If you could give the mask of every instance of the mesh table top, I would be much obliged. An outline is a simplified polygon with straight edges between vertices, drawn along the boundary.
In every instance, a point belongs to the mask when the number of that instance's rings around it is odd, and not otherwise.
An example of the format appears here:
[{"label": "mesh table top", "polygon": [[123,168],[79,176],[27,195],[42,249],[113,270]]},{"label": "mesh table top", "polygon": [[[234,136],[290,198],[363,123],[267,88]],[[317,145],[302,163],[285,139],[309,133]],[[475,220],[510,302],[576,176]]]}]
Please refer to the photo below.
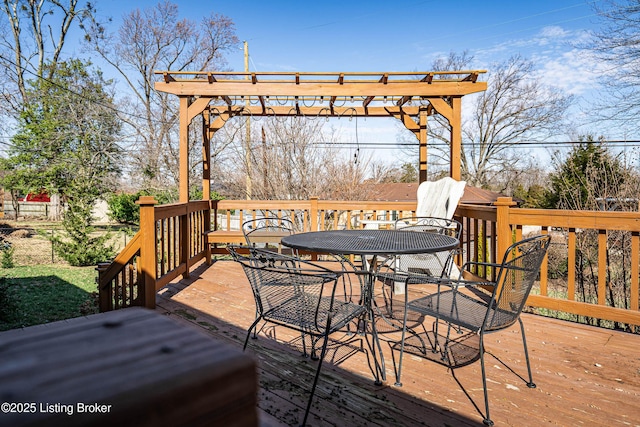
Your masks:
[{"label": "mesh table top", "polygon": [[282,238],[282,244],[297,249],[337,254],[371,255],[380,254],[410,254],[439,252],[453,249],[459,245],[459,240],[453,237],[436,233],[393,230],[339,230],[299,233]]}]

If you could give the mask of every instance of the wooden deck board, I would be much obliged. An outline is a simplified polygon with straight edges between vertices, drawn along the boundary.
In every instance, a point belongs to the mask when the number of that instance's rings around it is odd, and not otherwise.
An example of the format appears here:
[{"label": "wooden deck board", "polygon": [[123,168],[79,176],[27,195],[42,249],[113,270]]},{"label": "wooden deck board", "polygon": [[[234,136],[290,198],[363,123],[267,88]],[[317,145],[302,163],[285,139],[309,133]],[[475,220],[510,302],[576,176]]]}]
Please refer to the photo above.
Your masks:
[{"label": "wooden deck board", "polygon": [[[526,376],[519,326],[486,337],[487,363],[491,417],[497,426],[549,425],[568,426],[640,425],[640,336],[541,317],[523,313],[536,389],[529,389],[524,382],[501,363],[513,368],[518,375]],[[336,426],[413,426],[482,425],[482,417],[475,405],[484,411],[483,395],[479,362],[451,371],[442,364],[417,356],[405,355],[401,388],[394,386],[394,373],[391,349],[398,333],[384,333],[383,338],[387,380],[382,386],[375,386],[363,352],[357,352],[336,366],[325,362],[309,419],[309,425]],[[254,302],[242,269],[232,261],[219,260],[209,267],[202,265],[188,279],[172,283],[160,292],[157,299],[158,309],[241,347],[248,327],[254,319]],[[316,362],[303,358],[295,347],[297,337],[281,328],[269,328],[260,335],[258,340],[250,340],[248,350],[258,359],[260,381],[259,404],[264,426],[294,425],[301,420]],[[278,341],[265,336],[265,332],[277,335]]]}]

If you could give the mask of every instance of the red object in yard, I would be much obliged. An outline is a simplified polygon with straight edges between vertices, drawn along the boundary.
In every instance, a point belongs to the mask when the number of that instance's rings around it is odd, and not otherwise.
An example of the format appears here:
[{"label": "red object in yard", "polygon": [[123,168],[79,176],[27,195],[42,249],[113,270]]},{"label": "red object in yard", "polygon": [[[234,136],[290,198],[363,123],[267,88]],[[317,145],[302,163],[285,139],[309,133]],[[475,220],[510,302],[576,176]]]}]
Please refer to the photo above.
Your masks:
[{"label": "red object in yard", "polygon": [[26,198],[22,198],[21,201],[34,202],[50,202],[50,197],[45,193],[41,193],[37,194],[29,193]]}]

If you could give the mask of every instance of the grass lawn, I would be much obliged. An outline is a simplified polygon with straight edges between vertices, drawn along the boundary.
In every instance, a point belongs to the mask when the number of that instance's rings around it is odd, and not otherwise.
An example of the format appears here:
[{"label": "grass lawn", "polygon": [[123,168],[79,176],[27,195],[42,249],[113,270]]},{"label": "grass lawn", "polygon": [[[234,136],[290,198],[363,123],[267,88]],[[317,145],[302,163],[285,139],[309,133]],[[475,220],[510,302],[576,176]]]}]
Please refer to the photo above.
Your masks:
[{"label": "grass lawn", "polygon": [[64,265],[29,265],[10,268],[0,268],[0,331],[40,324],[94,313],[98,312],[96,295],[97,289],[95,281],[97,274],[94,266],[86,267],[72,267]]}]

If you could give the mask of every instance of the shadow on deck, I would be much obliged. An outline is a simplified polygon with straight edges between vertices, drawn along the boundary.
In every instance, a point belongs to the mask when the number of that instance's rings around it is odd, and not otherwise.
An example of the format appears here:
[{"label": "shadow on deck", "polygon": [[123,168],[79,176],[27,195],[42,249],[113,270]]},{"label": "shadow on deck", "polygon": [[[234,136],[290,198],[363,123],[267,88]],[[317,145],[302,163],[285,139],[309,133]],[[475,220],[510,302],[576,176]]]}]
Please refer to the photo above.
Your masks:
[{"label": "shadow on deck", "polygon": [[[640,336],[561,321],[523,313],[536,389],[529,389],[521,377],[527,374],[518,324],[501,333],[486,336],[487,370],[491,416],[497,426],[550,425],[640,425]],[[452,370],[436,356],[421,357],[405,353],[401,388],[394,386],[394,358],[399,354],[394,348],[400,335],[381,325],[387,380],[382,386],[375,386],[367,362],[367,355],[361,351],[358,335],[348,346],[335,346],[323,368],[308,423],[313,426],[482,426],[483,396],[479,362]],[[209,267],[203,264],[193,271],[190,279],[173,282],[160,291],[157,298],[157,310],[188,323],[241,348],[248,328],[254,318],[254,302],[247,280],[239,265],[231,261],[219,260]],[[295,425],[301,421],[316,363],[301,356],[299,338],[283,329],[267,326],[256,340],[250,340],[247,350],[257,358],[260,391],[258,397],[262,426]],[[477,339],[466,336],[454,350],[461,365],[477,354]]]}]

